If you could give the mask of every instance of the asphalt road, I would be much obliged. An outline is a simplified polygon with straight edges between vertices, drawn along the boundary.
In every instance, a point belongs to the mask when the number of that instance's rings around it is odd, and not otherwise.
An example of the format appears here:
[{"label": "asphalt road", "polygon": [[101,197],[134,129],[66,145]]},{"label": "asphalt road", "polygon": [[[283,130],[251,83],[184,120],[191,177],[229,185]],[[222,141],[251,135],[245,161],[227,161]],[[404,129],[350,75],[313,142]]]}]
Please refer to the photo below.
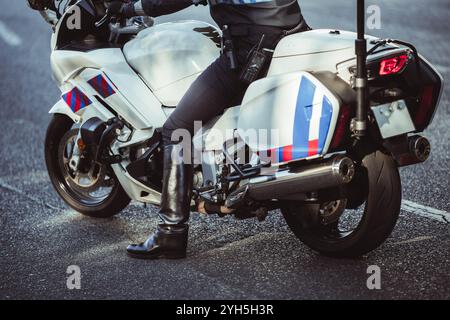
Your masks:
[{"label": "asphalt road", "polygon": [[[49,60],[50,29],[37,13],[27,8],[23,1],[0,0],[0,130],[0,299],[104,299],[108,298],[121,299],[236,299],[240,298],[261,299],[415,299],[450,299],[450,223],[445,220],[450,210],[449,163],[450,89],[447,85],[435,121],[425,133],[432,143],[432,157],[423,165],[401,169],[405,203],[396,229],[384,245],[367,256],[353,260],[337,260],[324,257],[312,251],[298,241],[288,229],[281,215],[275,212],[265,222],[245,221],[193,214],[187,260],[177,261],[138,261],[128,258],[125,253],[125,245],[145,238],[157,223],[154,207],[146,209],[138,205],[131,206],[114,218],[103,220],[88,218],[68,209],[51,188],[43,158],[43,140],[49,117],[47,111],[59,98],[59,92],[51,79]],[[399,0],[380,2],[382,29],[369,31],[374,35],[403,39],[415,43],[420,52],[436,65],[446,79],[450,77],[449,41],[450,19],[450,3],[446,0]],[[301,1],[305,17],[314,28],[354,29],[354,10],[346,0],[334,1]],[[82,274],[80,290],[68,290],[66,286],[68,265],[79,265]],[[371,264],[381,267],[381,290],[369,290],[366,285],[367,269]],[[192,8],[161,20],[194,18],[209,19],[203,8]]]}]

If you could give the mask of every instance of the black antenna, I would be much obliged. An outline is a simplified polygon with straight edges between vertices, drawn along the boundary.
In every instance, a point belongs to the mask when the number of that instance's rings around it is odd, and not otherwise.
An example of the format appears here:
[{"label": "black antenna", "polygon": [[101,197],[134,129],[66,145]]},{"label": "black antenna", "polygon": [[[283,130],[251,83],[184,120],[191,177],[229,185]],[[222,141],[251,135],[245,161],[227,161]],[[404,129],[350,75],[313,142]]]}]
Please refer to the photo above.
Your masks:
[{"label": "black antenna", "polygon": [[367,80],[367,70],[366,66],[367,50],[367,42],[365,38],[365,0],[357,0],[357,38],[355,42],[355,49],[357,64],[356,68],[355,87],[357,96],[356,117],[352,123],[352,128],[353,134],[357,137],[363,137],[366,132],[367,122],[366,124],[367,114],[367,93],[368,89]]}]

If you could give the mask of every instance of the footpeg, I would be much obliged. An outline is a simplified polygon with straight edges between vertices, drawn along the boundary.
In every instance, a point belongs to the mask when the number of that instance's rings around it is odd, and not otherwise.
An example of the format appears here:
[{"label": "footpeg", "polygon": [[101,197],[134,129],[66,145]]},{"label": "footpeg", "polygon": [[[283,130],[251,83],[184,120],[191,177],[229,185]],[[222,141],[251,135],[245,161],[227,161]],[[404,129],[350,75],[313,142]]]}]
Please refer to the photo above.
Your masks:
[{"label": "footpeg", "polygon": [[227,198],[225,202],[225,206],[229,208],[234,208],[245,199],[246,199],[248,191],[248,185],[245,186],[240,188],[232,192]]}]

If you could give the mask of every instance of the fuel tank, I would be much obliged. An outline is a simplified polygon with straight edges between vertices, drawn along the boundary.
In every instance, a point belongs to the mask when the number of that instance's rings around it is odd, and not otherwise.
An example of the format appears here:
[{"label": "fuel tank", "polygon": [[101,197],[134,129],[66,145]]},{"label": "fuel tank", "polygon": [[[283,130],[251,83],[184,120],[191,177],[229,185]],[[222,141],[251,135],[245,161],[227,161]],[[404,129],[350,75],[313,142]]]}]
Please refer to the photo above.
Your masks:
[{"label": "fuel tank", "polygon": [[220,55],[220,31],[208,23],[197,21],[179,21],[159,24],[140,32],[137,37],[126,44],[123,50],[126,60],[130,65],[143,79],[164,106],[176,106],[178,102],[198,75],[204,70]]}]

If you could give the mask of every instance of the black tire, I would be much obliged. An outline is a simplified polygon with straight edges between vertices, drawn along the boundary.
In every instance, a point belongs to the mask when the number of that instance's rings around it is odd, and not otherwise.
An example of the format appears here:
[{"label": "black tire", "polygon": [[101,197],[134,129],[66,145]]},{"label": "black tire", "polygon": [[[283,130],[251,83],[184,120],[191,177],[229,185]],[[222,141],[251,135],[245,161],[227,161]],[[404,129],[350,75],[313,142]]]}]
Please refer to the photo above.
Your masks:
[{"label": "black tire", "polygon": [[[281,210],[291,230],[301,241],[314,250],[328,256],[344,258],[358,257],[375,249],[383,243],[389,236],[394,228],[400,212],[401,200],[401,183],[398,169],[392,157],[380,151],[375,151],[365,156],[362,161],[361,170],[365,171],[363,180],[366,185],[367,191],[364,212],[358,225],[350,232],[341,233],[336,225],[326,226],[316,224],[312,226],[305,222],[305,217],[317,216],[319,205],[292,203],[286,203]],[[312,221],[308,217],[306,221]]]},{"label": "black tire", "polygon": [[56,114],[51,120],[48,127],[45,140],[45,159],[48,172],[51,181],[56,191],[61,197],[70,207],[84,215],[97,218],[105,218],[113,216],[123,210],[129,204],[130,199],[117,180],[115,176],[111,172],[111,179],[114,179],[114,184],[111,191],[105,198],[97,202],[91,202],[78,197],[76,193],[67,182],[64,177],[59,158],[59,147],[62,140],[71,129],[74,123],[71,119],[64,115]]}]

